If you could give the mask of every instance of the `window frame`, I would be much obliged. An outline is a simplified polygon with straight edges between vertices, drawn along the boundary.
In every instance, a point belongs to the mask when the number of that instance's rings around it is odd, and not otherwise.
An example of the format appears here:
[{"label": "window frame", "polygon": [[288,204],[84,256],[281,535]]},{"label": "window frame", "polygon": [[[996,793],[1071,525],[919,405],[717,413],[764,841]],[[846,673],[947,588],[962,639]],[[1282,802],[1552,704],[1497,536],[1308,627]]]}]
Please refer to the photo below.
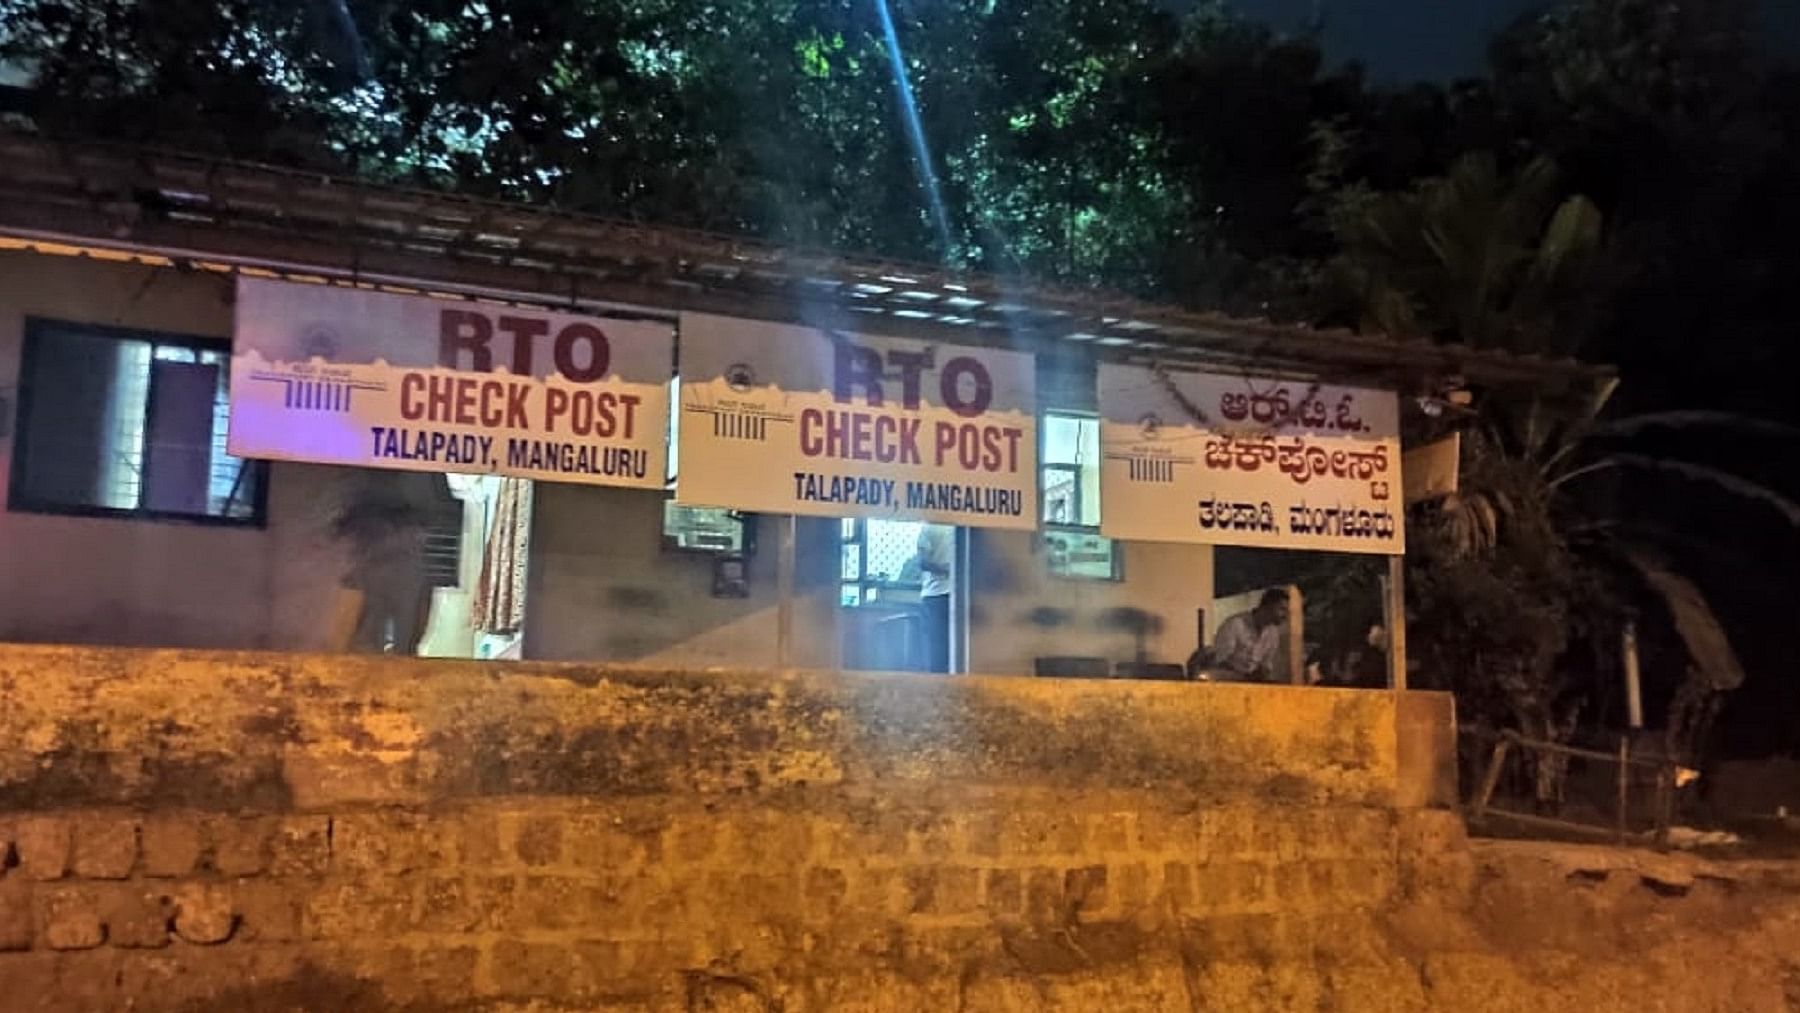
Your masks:
[{"label": "window frame", "polygon": [[[1043,480],[1041,484],[1041,496],[1047,501],[1050,487],[1049,477],[1053,474],[1072,476],[1070,504],[1074,515],[1080,517],[1085,504],[1081,482],[1080,465],[1055,462],[1040,462],[1040,470]],[[1098,525],[1086,525],[1076,522],[1061,522],[1043,518],[1040,522],[1047,527],[1098,530]]]},{"label": "window frame", "polygon": [[[1102,536],[1100,524],[1053,522],[1041,517],[1044,506],[1040,505],[1038,541],[1045,560],[1045,572],[1051,579],[1081,582],[1124,582],[1124,561],[1120,541]],[[1110,574],[1105,576],[1055,571],[1049,566],[1048,536],[1054,533],[1088,535],[1105,539],[1112,546]],[[1040,411],[1038,470],[1040,504],[1047,502],[1050,476],[1053,470],[1065,474],[1075,474],[1074,493],[1071,501],[1078,517],[1084,504],[1080,465],[1047,461],[1050,416],[1093,422],[1098,429],[1101,419],[1097,412],[1075,409],[1045,407]],[[1102,463],[1098,456],[1093,464],[1097,476]],[[1103,503],[1095,502],[1096,512],[1103,508]]]},{"label": "window frame", "polygon": [[[853,516],[834,518],[837,550],[834,560],[837,588],[836,602],[839,609],[858,609],[870,606],[869,590],[917,595],[923,590],[924,580],[909,582],[900,580],[886,581],[871,580],[869,576],[869,550],[868,525],[871,520],[887,521],[896,519]],[[854,579],[842,577],[842,564],[844,547],[853,544],[858,547],[858,572]],[[844,604],[843,599],[844,588],[856,588],[858,600],[855,604]],[[875,601],[878,605],[895,604],[894,600],[882,598],[878,595]],[[845,527],[850,527],[854,533],[847,537],[844,533]],[[912,604],[903,598],[897,602],[903,605]]]},{"label": "window frame", "polygon": [[[34,423],[33,406],[40,391],[36,390],[36,368],[43,343],[54,340],[54,331],[76,331],[117,341],[137,341],[151,345],[153,355],[157,346],[176,346],[199,352],[222,352],[225,358],[224,368],[229,372],[232,354],[232,340],[206,336],[28,315],[23,326],[15,418],[11,436],[7,512],[56,516],[128,520],[254,530],[266,529],[270,469],[265,459],[240,458],[256,478],[248,517],[233,517],[149,509],[142,506],[124,508],[62,502],[33,495],[27,487],[30,447],[27,437]],[[138,501],[142,504],[143,491],[140,487]],[[154,386],[154,373],[146,382]]]},{"label": "window frame", "polygon": [[[660,500],[658,520],[658,538],[662,552],[680,556],[713,558],[717,557],[741,559],[747,561],[755,555],[756,539],[756,514],[732,508],[710,508],[678,503],[672,490],[664,489]],[[670,509],[691,511],[706,509],[719,509],[735,515],[735,521],[738,525],[740,547],[736,550],[682,545],[670,532],[668,522]]]}]

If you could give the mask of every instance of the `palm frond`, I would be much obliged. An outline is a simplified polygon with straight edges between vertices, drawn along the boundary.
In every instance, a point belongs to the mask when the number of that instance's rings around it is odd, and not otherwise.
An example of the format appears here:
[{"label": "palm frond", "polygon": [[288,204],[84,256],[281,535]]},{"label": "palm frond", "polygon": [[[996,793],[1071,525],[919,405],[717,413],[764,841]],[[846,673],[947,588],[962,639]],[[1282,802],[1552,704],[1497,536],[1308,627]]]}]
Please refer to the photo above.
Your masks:
[{"label": "palm frond", "polygon": [[1800,528],[1800,506],[1781,494],[1755,482],[1708,466],[1635,454],[1612,454],[1584,467],[1573,470],[1551,481],[1549,486],[1554,489],[1577,478],[1613,468],[1630,467],[1668,474],[1707,484],[1749,500],[1759,502],[1778,511],[1792,527]]},{"label": "palm frond", "polygon": [[1563,274],[1566,268],[1578,263],[1596,251],[1600,245],[1602,229],[1602,215],[1597,206],[1585,196],[1577,195],[1566,199],[1554,212],[1541,240],[1532,269],[1535,280],[1542,284],[1548,284]]},{"label": "palm frond", "polygon": [[1549,201],[1553,199],[1561,186],[1562,174],[1554,160],[1546,156],[1539,156],[1526,165],[1516,176],[1510,196],[1516,203],[1521,219],[1534,219],[1540,222]]},{"label": "palm frond", "polygon": [[1610,438],[1634,436],[1653,429],[1722,428],[1742,433],[1787,438],[1800,438],[1800,428],[1767,420],[1730,412],[1702,410],[1679,410],[1641,414],[1597,424],[1589,431],[1592,436]]},{"label": "palm frond", "polygon": [[1470,492],[1465,494],[1452,494],[1444,499],[1439,508],[1444,517],[1450,543],[1459,555],[1471,557],[1481,555],[1493,549],[1498,541],[1501,523],[1510,506],[1504,497],[1483,492]]},{"label": "palm frond", "polygon": [[1540,467],[1541,473],[1549,477],[1561,462],[1580,448],[1601,423],[1599,419],[1620,384],[1619,377],[1610,377],[1597,385],[1578,411],[1570,413],[1561,429],[1562,438],[1556,450],[1547,456]]},{"label": "palm frond", "polygon": [[1711,606],[1697,586],[1683,576],[1665,567],[1648,554],[1640,551],[1626,550],[1620,555],[1643,579],[1646,585],[1659,596],[1669,611],[1690,659],[1714,691],[1736,690],[1745,680],[1745,673],[1728,637]]},{"label": "palm frond", "polygon": [[1697,534],[1694,528],[1682,528],[1630,518],[1594,519],[1564,528],[1572,540],[1588,545],[1607,543],[1624,543],[1647,550],[1702,553],[1708,558],[1738,565],[1754,567],[1766,564],[1766,555],[1758,555],[1757,551],[1729,541]]}]

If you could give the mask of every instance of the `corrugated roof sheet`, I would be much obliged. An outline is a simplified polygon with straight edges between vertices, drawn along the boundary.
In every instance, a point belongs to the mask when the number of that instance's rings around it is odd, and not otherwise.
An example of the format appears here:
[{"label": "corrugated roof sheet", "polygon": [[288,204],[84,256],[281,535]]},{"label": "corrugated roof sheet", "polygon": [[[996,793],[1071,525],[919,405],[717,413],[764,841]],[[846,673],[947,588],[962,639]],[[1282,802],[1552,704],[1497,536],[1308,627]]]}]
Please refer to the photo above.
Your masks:
[{"label": "corrugated roof sheet", "polygon": [[922,265],[785,248],[742,238],[586,216],[544,208],[369,183],[354,179],[149,149],[57,142],[29,134],[0,134],[0,233],[30,239],[149,251],[172,258],[305,271],[330,279],[423,284],[439,289],[562,305],[605,303],[665,312],[693,309],[771,319],[812,320],[822,313],[855,312],[865,330],[917,334],[988,344],[1062,340],[1108,358],[1152,358],[1404,382],[1410,377],[1456,376],[1474,383],[1580,387],[1611,372],[1580,362],[1386,338],[1184,310],[1099,291],[1051,288],[1024,281],[945,271]]}]

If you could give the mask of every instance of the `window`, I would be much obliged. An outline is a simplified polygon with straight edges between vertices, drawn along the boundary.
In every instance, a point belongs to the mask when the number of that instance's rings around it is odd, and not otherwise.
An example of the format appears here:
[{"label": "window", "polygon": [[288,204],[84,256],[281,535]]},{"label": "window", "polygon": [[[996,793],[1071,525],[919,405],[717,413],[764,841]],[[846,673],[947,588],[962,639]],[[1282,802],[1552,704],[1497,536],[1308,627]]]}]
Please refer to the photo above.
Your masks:
[{"label": "window", "polygon": [[1118,560],[1114,543],[1098,534],[1100,522],[1100,456],[1099,419],[1092,415],[1048,411],[1043,420],[1041,470],[1045,557],[1050,574],[1060,577],[1111,580],[1118,579]]},{"label": "window", "polygon": [[666,499],[664,506],[663,531],[665,548],[719,553],[729,555],[746,555],[746,532],[745,515],[735,510],[680,505]]},{"label": "window", "polygon": [[906,601],[920,590],[922,579],[917,543],[924,524],[916,521],[845,518],[840,521],[840,606],[859,607],[890,599]]},{"label": "window", "polygon": [[34,319],[27,322],[9,508],[28,511],[196,520],[248,524],[262,523],[265,467],[227,454],[229,347],[226,342]]},{"label": "window", "polygon": [[423,566],[431,587],[458,588],[462,587],[462,539],[461,517],[433,521],[425,528],[425,543],[423,549]]},{"label": "window", "polygon": [[1100,524],[1099,486],[1099,421],[1096,417],[1050,412],[1044,417],[1043,488],[1043,519],[1046,524],[1095,528]]}]

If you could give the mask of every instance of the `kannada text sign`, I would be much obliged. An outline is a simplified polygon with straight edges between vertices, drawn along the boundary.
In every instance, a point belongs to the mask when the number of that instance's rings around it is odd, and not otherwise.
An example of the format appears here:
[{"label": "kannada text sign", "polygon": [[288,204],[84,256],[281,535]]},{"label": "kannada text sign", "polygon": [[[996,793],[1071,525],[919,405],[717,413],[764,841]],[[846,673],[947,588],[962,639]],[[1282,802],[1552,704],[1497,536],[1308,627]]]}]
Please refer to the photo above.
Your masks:
[{"label": "kannada text sign", "polygon": [[1114,538],[1382,554],[1403,553],[1404,541],[1397,398],[1391,392],[1230,375],[1156,370],[1148,367],[1102,364],[1098,379],[1102,416],[1102,533]]}]

